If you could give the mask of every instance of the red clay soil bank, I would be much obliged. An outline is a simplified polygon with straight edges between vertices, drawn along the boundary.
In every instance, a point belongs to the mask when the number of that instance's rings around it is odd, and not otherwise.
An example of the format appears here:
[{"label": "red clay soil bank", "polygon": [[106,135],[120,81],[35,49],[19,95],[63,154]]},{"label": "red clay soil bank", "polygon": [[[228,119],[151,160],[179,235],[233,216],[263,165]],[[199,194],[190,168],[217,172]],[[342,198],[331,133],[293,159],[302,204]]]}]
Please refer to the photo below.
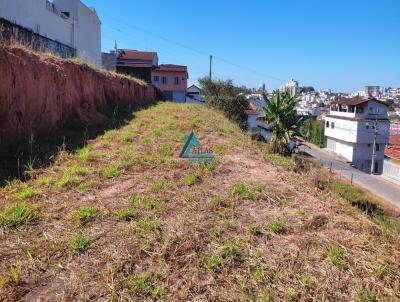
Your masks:
[{"label": "red clay soil bank", "polygon": [[35,54],[19,48],[0,48],[0,144],[6,144],[17,141],[29,139],[32,135],[36,136],[50,131],[60,129],[68,122],[72,120],[90,125],[100,122],[106,118],[105,114],[113,104],[121,108],[131,107],[155,100],[153,87],[143,85],[131,80],[104,74],[85,65],[81,65],[68,61]]}]

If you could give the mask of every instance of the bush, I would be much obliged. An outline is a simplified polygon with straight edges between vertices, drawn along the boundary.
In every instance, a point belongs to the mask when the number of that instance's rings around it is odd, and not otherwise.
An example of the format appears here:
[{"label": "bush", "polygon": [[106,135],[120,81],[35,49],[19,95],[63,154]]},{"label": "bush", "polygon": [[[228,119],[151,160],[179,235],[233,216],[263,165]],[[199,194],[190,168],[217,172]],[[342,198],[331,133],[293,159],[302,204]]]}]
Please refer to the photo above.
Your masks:
[{"label": "bush", "polygon": [[301,132],[304,138],[308,141],[320,147],[321,148],[325,148],[327,145],[327,137],[324,135],[325,127],[324,123],[312,120],[308,119],[310,120],[305,121],[301,129]]},{"label": "bush", "polygon": [[199,80],[200,85],[201,85],[204,92],[205,98],[205,102],[207,106],[220,110],[231,120],[239,125],[243,129],[247,129],[247,121],[248,117],[245,111],[248,105],[248,101],[240,88],[234,86],[231,80],[224,81],[220,80],[216,81],[212,81],[208,78],[204,78]]}]

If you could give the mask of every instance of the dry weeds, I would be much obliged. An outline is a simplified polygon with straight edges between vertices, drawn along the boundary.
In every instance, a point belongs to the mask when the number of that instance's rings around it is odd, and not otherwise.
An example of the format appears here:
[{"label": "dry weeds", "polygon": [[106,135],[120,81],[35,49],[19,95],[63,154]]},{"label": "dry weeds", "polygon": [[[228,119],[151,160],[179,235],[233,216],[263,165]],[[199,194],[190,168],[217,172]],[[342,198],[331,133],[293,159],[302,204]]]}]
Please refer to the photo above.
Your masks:
[{"label": "dry weeds", "polygon": [[[198,106],[164,103],[138,113],[128,125],[119,130],[113,130],[90,142],[87,150],[71,154],[61,153],[55,164],[25,184],[12,184],[0,190],[0,211],[8,204],[18,201],[20,188],[27,186],[41,192],[23,200],[39,210],[35,221],[13,228],[0,227],[0,300],[5,301],[221,301],[358,301],[370,292],[380,301],[398,301],[400,297],[400,234],[384,227],[315,180],[317,167],[307,167],[308,172],[296,173],[265,161],[260,147],[220,114]],[[212,168],[178,159],[183,143],[183,135],[189,133],[193,128],[201,142],[217,152],[216,163]],[[102,215],[83,224],[77,224],[69,218],[81,207],[95,207],[101,210]],[[71,251],[70,243],[76,234],[83,234],[92,240],[87,250],[78,254]],[[57,185],[68,170],[77,165],[87,172],[76,175],[68,187]],[[329,257],[333,246],[340,247],[342,266],[335,266]],[[246,188],[253,198],[243,198],[233,190],[238,182]],[[270,232],[269,224],[278,219],[284,226],[284,233]],[[115,177],[105,177],[104,168],[115,164]],[[129,214],[129,219],[115,219],[115,213],[122,210]],[[133,202],[133,196],[138,196],[150,202]],[[248,230],[256,225],[258,230],[254,236]],[[196,181],[188,181],[188,175],[196,175]]]}]

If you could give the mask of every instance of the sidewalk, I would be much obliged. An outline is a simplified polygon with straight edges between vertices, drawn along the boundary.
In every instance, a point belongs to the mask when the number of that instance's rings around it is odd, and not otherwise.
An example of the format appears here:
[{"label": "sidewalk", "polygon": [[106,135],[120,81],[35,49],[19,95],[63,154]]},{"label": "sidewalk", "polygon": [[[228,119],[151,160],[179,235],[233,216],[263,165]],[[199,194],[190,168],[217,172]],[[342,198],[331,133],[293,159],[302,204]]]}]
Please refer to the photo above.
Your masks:
[{"label": "sidewalk", "polygon": [[400,207],[400,185],[388,180],[381,176],[367,174],[359,170],[354,168],[334,154],[326,150],[321,149],[314,145],[309,143],[304,143],[299,147],[299,151],[309,155],[322,162],[328,168],[332,167],[332,170],[340,174],[349,180],[353,179],[354,182],[380,197],[386,200],[395,206]]}]

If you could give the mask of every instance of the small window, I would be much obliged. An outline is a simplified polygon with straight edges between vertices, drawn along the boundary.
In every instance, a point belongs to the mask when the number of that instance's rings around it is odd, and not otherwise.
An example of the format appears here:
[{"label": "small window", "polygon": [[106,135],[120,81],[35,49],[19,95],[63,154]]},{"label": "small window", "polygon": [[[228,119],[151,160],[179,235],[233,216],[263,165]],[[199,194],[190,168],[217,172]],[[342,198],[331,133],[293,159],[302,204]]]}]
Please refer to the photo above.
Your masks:
[{"label": "small window", "polygon": [[175,77],[174,79],[174,83],[175,85],[179,85],[180,83],[180,79],[181,81],[180,77]]},{"label": "small window", "polygon": [[331,129],[334,129],[335,127],[335,123],[333,122],[331,122]]},{"label": "small window", "polygon": [[326,128],[329,128],[329,124],[330,125],[329,121],[326,121]]},{"label": "small window", "polygon": [[379,151],[380,147],[379,146],[381,145],[377,144],[375,146],[375,150],[378,151]]},{"label": "small window", "polygon": [[366,128],[368,131],[369,127],[369,124],[366,124]]},{"label": "small window", "polygon": [[161,79],[162,84],[165,85],[167,84],[167,77],[163,76]]},{"label": "small window", "polygon": [[371,144],[369,144],[366,146],[371,147]]},{"label": "small window", "polygon": [[154,76],[153,78],[154,82],[158,82],[159,80],[159,76]]}]

